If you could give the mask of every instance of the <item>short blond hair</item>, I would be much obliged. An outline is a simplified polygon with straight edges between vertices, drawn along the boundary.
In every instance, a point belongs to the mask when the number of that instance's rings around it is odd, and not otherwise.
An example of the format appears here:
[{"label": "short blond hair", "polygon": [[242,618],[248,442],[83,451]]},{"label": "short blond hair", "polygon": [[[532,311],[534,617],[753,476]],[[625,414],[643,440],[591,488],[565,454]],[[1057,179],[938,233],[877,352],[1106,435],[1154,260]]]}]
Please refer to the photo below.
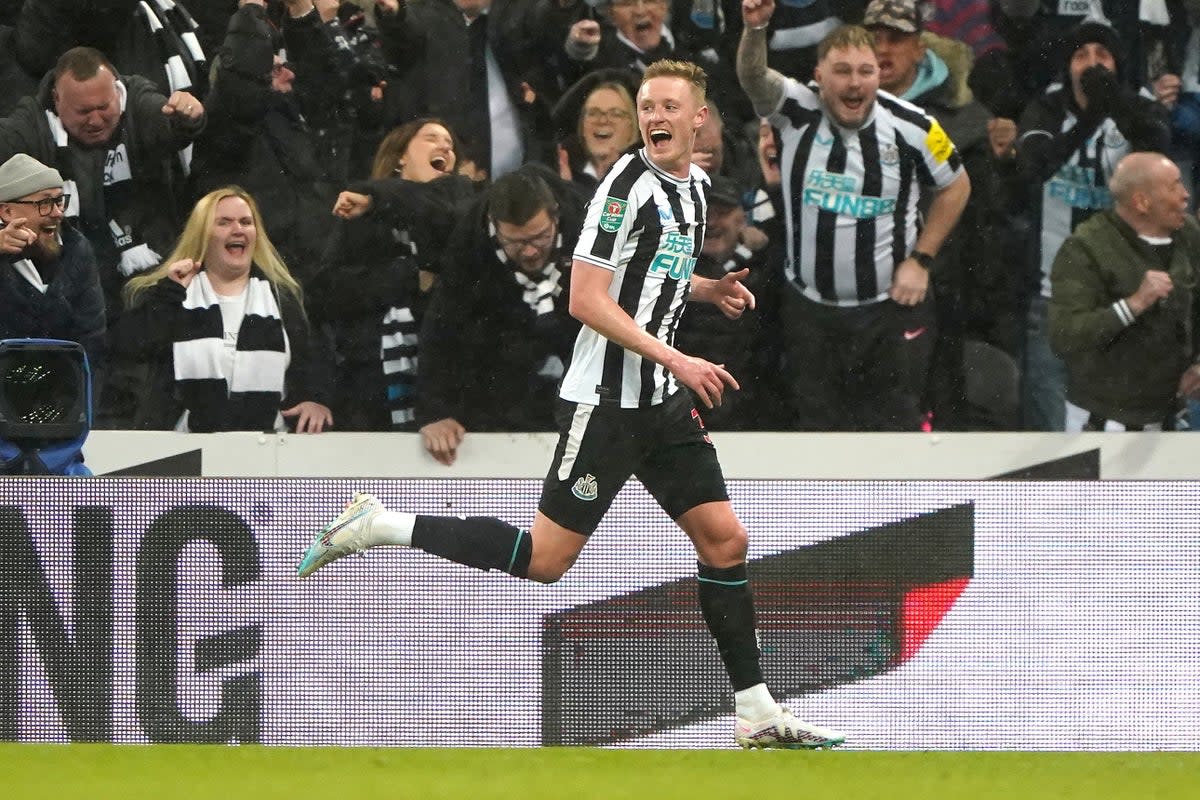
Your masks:
[{"label": "short blond hair", "polygon": [[875,38],[871,31],[859,25],[842,25],[829,33],[819,43],[817,53],[818,61],[823,61],[830,51],[842,49],[866,49],[874,52],[875,46]]},{"label": "short blond hair", "polygon": [[647,67],[643,75],[642,84],[654,78],[665,77],[681,78],[691,84],[699,105],[704,105],[706,101],[707,75],[703,68],[691,62],[677,60],[663,59],[654,62]]}]

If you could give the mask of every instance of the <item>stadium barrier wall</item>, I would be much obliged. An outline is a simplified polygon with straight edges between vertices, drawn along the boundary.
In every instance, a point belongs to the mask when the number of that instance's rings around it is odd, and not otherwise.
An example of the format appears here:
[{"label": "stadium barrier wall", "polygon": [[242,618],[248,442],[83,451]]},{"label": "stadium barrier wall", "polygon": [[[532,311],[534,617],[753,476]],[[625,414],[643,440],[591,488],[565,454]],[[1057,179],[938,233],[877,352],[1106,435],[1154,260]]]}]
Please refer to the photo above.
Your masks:
[{"label": "stadium barrier wall", "polygon": [[[393,548],[339,561],[304,582],[294,579],[294,567],[312,535],[357,488],[372,490],[389,504],[427,513],[496,514],[522,524],[529,520],[541,482],[535,479],[148,479],[106,478],[0,480],[0,739],[30,741],[206,742],[314,745],[732,747],[730,694],[697,608],[692,547],[635,481],[626,487],[574,568],[560,583],[544,587],[439,561],[420,552]],[[1195,535],[1200,483],[1177,481],[817,481],[733,479],[730,496],[751,532],[751,557],[767,679],[804,717],[846,731],[851,749],[1198,749],[1200,694],[1195,674],[1200,638],[1200,539]]]},{"label": "stadium barrier wall", "polygon": [[[983,479],[1001,477],[1017,479],[1200,479],[1200,460],[1195,457],[1198,440],[1185,433],[1143,433],[1032,434],[1012,433],[910,434],[825,434],[767,433],[713,434],[727,477],[752,479]],[[543,478],[557,441],[552,434],[468,434],[452,467],[441,466],[424,452],[417,434],[383,433],[337,433],[314,435],[235,433],[210,434],[98,431],[91,433],[84,451],[87,464],[98,474],[236,477]]]}]

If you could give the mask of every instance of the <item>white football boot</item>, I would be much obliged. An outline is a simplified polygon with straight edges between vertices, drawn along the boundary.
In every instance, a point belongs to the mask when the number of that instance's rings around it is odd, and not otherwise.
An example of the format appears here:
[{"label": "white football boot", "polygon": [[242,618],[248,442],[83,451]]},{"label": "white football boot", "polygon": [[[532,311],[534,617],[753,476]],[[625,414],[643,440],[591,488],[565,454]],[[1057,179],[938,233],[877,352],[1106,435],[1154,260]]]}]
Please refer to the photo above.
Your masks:
[{"label": "white football boot", "polygon": [[788,708],[780,706],[776,714],[758,722],[752,722],[739,717],[735,725],[735,740],[744,749],[813,749],[830,748],[842,744],[846,738],[843,734],[807,723],[796,718]]},{"label": "white football boot", "polygon": [[373,518],[386,510],[378,499],[367,493],[357,493],[342,513],[318,532],[297,568],[297,576],[303,578],[312,574],[322,567],[348,554],[363,552],[376,543],[371,540],[371,525]]}]

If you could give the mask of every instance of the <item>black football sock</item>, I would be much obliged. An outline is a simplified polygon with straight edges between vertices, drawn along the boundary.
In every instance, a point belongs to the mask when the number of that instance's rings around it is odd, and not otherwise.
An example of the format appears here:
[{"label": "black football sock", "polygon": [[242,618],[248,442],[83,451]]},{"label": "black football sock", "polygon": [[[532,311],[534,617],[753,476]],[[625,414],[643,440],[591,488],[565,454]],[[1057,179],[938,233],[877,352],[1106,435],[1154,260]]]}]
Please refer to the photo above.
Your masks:
[{"label": "black football sock", "polygon": [[759,661],[759,650],[756,633],[753,601],[747,577],[747,566],[745,562],[728,568],[716,568],[698,563],[699,600],[704,618],[717,646],[735,692],[763,683],[763,677]]},{"label": "black football sock", "polygon": [[460,517],[417,515],[413,529],[412,545],[427,552],[458,563],[484,570],[500,570],[521,578],[527,577],[532,550],[532,542],[529,532],[492,517]]}]

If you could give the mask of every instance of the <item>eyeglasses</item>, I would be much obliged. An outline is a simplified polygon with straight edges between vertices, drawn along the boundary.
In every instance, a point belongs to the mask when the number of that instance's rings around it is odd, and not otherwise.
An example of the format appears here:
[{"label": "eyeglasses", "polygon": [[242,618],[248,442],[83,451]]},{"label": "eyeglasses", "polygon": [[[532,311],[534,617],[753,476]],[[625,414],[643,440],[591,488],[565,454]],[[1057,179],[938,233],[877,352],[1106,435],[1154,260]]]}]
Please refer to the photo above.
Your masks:
[{"label": "eyeglasses", "polygon": [[495,235],[497,240],[503,248],[521,250],[527,247],[538,249],[544,249],[553,243],[557,235],[556,224],[552,223],[546,231],[530,237],[520,238],[511,238],[503,236],[497,231]]},{"label": "eyeglasses", "polygon": [[650,7],[655,6],[666,5],[666,0],[611,0],[611,5],[615,7],[626,8],[631,8],[639,6]]},{"label": "eyeglasses", "polygon": [[35,205],[40,216],[49,216],[53,208],[64,209],[68,206],[70,199],[70,194],[63,194],[58,196],[45,198],[38,200],[11,200],[3,202],[11,204],[16,204]]},{"label": "eyeglasses", "polygon": [[631,113],[623,109],[608,109],[590,108],[584,110],[584,115],[587,120],[594,123],[609,122],[621,122],[630,120],[632,117]]}]

